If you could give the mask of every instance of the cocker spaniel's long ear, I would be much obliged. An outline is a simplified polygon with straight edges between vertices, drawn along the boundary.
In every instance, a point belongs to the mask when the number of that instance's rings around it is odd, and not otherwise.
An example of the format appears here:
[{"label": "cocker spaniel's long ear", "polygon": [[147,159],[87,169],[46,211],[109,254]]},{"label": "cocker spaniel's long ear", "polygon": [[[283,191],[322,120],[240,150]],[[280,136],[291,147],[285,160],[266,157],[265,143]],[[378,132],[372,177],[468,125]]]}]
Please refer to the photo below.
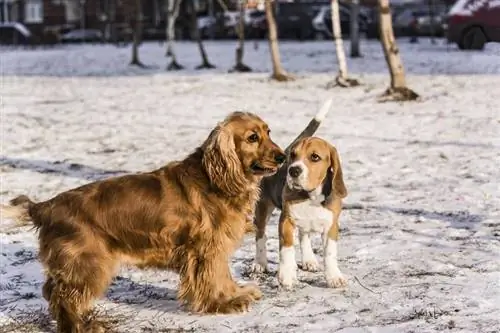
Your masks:
[{"label": "cocker spaniel's long ear", "polygon": [[330,170],[332,174],[332,181],[331,185],[334,193],[336,197],[343,198],[347,197],[347,190],[345,186],[343,178],[343,174],[341,165],[339,155],[335,147],[331,146],[330,149]]},{"label": "cocker spaniel's long ear", "polygon": [[214,128],[205,142],[202,147],[204,152],[202,163],[213,185],[228,195],[235,195],[241,192],[246,186],[247,181],[244,172],[242,168],[242,164],[236,152],[233,133],[222,124]]}]

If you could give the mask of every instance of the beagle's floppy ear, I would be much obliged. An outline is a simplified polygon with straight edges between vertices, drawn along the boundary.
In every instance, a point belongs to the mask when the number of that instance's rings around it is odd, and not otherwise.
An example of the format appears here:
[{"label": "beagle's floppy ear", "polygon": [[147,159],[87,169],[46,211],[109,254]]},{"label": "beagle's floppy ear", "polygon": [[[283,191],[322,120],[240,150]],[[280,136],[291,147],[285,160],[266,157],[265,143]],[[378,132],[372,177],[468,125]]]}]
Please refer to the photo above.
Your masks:
[{"label": "beagle's floppy ear", "polygon": [[235,195],[239,193],[241,189],[246,187],[246,178],[242,169],[242,164],[236,152],[233,134],[224,124],[220,124],[214,128],[207,139],[202,146],[203,154],[202,163],[210,179],[211,184],[227,194],[231,195]]},{"label": "beagle's floppy ear", "polygon": [[336,197],[343,198],[347,197],[347,190],[345,186],[343,178],[343,174],[341,165],[339,155],[336,148],[334,146],[330,146],[330,167],[329,172],[331,172],[331,187]]}]

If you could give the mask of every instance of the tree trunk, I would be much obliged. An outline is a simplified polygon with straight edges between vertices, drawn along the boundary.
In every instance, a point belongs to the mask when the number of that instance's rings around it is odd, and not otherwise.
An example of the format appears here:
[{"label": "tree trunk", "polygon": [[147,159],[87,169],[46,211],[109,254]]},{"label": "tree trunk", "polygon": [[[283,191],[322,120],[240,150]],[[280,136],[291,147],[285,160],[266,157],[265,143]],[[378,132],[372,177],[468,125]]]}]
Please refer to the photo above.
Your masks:
[{"label": "tree trunk", "polygon": [[107,9],[107,18],[106,31],[106,35],[107,41],[116,45],[117,44],[116,27],[115,29],[116,23],[116,5],[115,0],[109,0],[107,4],[108,4]]},{"label": "tree trunk", "polygon": [[435,1],[433,0],[428,0],[429,8],[429,13],[430,23],[429,21],[430,27],[431,43],[434,44],[436,44],[435,33]]},{"label": "tree trunk", "polygon": [[194,4],[193,0],[188,0],[189,6],[190,11],[191,25],[193,31],[194,37],[197,43],[202,60],[202,64],[196,67],[196,69],[212,69],[216,67],[209,62],[207,54],[205,50],[199,30],[198,25],[198,21]]},{"label": "tree trunk", "polygon": [[[139,47],[141,42],[142,34],[143,22],[142,5],[141,0],[135,0],[135,18],[133,34],[132,58],[130,65],[135,65],[141,67],[145,67],[139,59]],[[133,16],[133,13],[130,14]]]},{"label": "tree trunk", "polygon": [[245,1],[243,0],[238,1],[239,11],[239,19],[237,32],[238,34],[238,45],[236,49],[236,63],[231,72],[252,72],[251,68],[243,63],[244,50],[245,36],[245,23],[244,19],[245,13]]},{"label": "tree trunk", "polygon": [[360,48],[359,20],[359,12],[360,8],[359,5],[359,0],[352,0],[351,4],[350,19],[350,34],[351,50],[350,57],[353,58],[361,57]]},{"label": "tree trunk", "polygon": [[281,63],[278,42],[277,29],[273,11],[273,4],[271,0],[265,0],[265,9],[266,17],[268,25],[268,34],[269,48],[270,48],[273,71],[271,78],[278,81],[289,81],[295,79],[283,70]]},{"label": "tree trunk", "polygon": [[342,36],[340,21],[339,8],[338,0],[331,0],[331,12],[332,28],[335,45],[337,60],[339,69],[336,77],[334,81],[329,83],[326,88],[330,88],[335,86],[346,87],[350,87],[357,86],[360,84],[357,80],[348,78],[348,72],[347,65],[343,43]]},{"label": "tree trunk", "polygon": [[419,96],[406,86],[405,74],[399,50],[394,37],[391,13],[389,5],[389,0],[379,0],[379,8],[380,36],[385,58],[388,66],[391,78],[391,85],[381,97],[381,101],[394,100],[400,101],[411,100],[416,100]]},{"label": "tree trunk", "polygon": [[177,62],[176,55],[174,51],[175,31],[175,24],[180,11],[180,7],[182,0],[167,0],[167,13],[166,36],[167,40],[166,57],[171,56],[171,61],[167,67],[167,70],[180,70],[185,68]]}]

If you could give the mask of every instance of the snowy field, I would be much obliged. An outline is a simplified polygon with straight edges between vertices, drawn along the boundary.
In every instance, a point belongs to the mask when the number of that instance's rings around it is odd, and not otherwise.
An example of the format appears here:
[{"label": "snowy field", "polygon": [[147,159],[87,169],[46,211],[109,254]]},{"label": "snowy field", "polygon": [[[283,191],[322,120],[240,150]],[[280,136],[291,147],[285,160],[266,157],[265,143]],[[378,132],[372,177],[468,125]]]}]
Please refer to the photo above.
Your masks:
[{"label": "snowy field", "polygon": [[[1,93],[1,202],[23,193],[40,201],[86,182],[128,172],[147,171],[183,157],[201,143],[214,125],[232,110],[243,109],[255,112],[271,125],[273,139],[284,147],[306,124],[324,100],[333,95],[336,104],[317,134],[338,146],[349,193],[341,218],[340,267],[350,281],[346,290],[326,289],[323,274],[299,271],[299,284],[294,291],[279,290],[276,275],[278,258],[277,213],[273,217],[267,232],[271,274],[250,274],[254,251],[254,237],[249,235],[232,259],[233,273],[239,281],[256,281],[266,296],[244,315],[199,316],[187,312],[175,301],[177,274],[124,267],[103,300],[97,303],[98,318],[109,321],[115,332],[289,332],[381,332],[458,332],[487,333],[500,332],[500,104],[500,45],[488,45],[484,52],[459,52],[455,46],[421,40],[418,46],[399,41],[410,87],[422,95],[421,102],[402,104],[379,104],[375,98],[386,89],[389,79],[379,43],[362,41],[363,59],[348,59],[350,69],[364,84],[352,90],[324,89],[337,71],[332,42],[281,43],[284,68],[298,74],[298,81],[281,84],[267,81],[270,62],[266,42],[260,42],[257,50],[248,42],[245,62],[257,71],[251,74],[226,74],[234,60],[234,42],[206,43],[210,60],[220,68],[196,73],[192,68],[200,63],[195,44],[177,44],[180,60],[191,70],[175,73],[165,73],[164,47],[154,42],[141,46],[142,60],[150,69],[128,68],[130,49],[107,46],[74,46],[44,50],[0,49]],[[36,235],[27,228],[0,234],[0,332],[53,332],[41,291],[43,276],[37,257]],[[313,241],[320,257],[322,253],[319,238]]]}]

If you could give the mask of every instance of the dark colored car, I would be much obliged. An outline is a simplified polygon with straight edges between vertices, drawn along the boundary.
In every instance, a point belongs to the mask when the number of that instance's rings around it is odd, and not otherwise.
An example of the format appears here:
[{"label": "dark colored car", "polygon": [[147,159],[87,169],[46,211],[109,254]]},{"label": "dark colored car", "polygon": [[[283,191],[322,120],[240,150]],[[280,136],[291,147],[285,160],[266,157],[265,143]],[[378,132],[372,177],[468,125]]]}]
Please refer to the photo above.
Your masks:
[{"label": "dark colored car", "polygon": [[[445,21],[447,9],[443,1],[436,1],[432,8],[427,4],[422,3],[412,4],[403,3],[399,4],[391,4],[391,11],[394,33],[396,37],[413,35],[428,36],[433,34],[435,36],[444,36]],[[373,8],[370,13],[370,18],[366,34],[368,38],[379,38],[379,14],[377,8]]]},{"label": "dark colored car", "polygon": [[[314,34],[314,30],[312,24],[312,20],[314,13],[311,7],[300,3],[284,3],[279,5],[275,12],[275,17],[279,38],[288,39],[296,39],[303,40],[312,38]],[[251,15],[251,21],[250,25],[247,29],[249,37],[260,38],[264,38],[268,32],[267,20],[264,12],[256,12]]]},{"label": "dark colored car", "polygon": [[447,10],[444,5],[435,5],[431,7],[426,4],[421,4],[423,5],[412,6],[404,10],[395,16],[393,27],[395,36],[407,36],[415,34],[419,36],[428,36],[432,35],[437,36],[444,36],[444,29],[443,20],[446,14]]},{"label": "dark colored car", "polygon": [[32,34],[28,28],[22,24],[15,22],[0,23],[0,45],[29,45],[34,44],[35,40]]},{"label": "dark colored car", "polygon": [[[379,38],[379,12],[377,7],[372,7],[367,14],[368,18],[367,23],[366,36],[368,39],[372,39]],[[399,3],[391,4],[390,5],[393,24],[394,25],[395,18],[407,8],[407,5],[403,4],[397,4]]]},{"label": "dark colored car", "polygon": [[[313,19],[312,23],[315,30],[315,39],[319,39],[332,38],[333,34],[332,29],[331,6],[327,5],[320,8]],[[339,14],[342,36],[349,36],[351,27],[351,9],[350,5],[339,3]],[[358,15],[358,26],[360,32],[366,32],[367,30],[369,19],[367,11],[364,7],[360,7],[360,11]]]},{"label": "dark colored car", "polygon": [[73,43],[94,42],[103,42],[104,38],[102,33],[100,30],[92,29],[77,29],[68,32],[64,34],[59,38],[62,43]]},{"label": "dark colored car", "polygon": [[498,0],[458,0],[450,10],[447,20],[447,30],[446,35],[449,42],[456,43],[460,49],[467,50],[479,50],[483,49],[485,44],[489,42],[500,42],[500,4]]}]

